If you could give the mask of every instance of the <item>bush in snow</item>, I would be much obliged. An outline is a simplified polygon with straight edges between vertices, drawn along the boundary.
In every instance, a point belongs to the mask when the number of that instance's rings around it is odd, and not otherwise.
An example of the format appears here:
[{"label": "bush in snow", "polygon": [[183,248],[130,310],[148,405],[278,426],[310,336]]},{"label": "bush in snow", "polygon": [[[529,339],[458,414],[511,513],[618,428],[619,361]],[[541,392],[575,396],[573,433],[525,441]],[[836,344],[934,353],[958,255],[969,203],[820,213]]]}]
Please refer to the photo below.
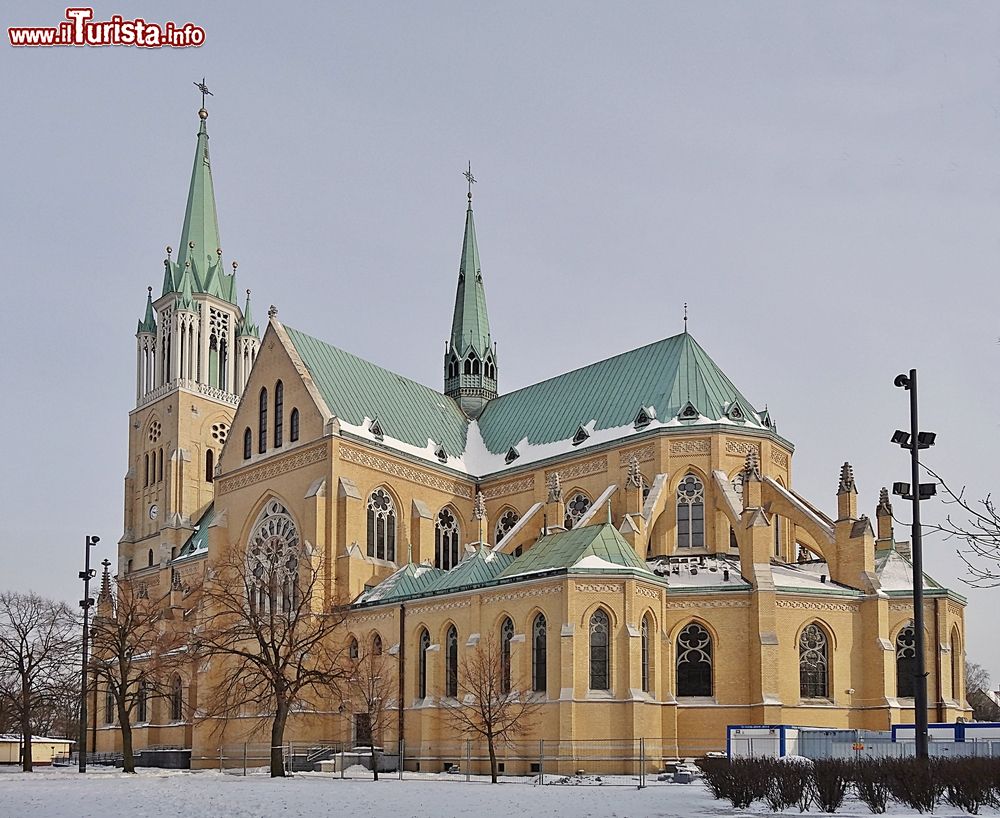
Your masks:
[{"label": "bush in snow", "polygon": [[768,787],[765,800],[769,808],[776,813],[793,806],[798,806],[801,812],[807,811],[814,797],[811,766],[807,759],[785,760],[771,765],[771,769],[765,771],[768,777]]},{"label": "bush in snow", "polygon": [[858,762],[855,766],[853,778],[857,795],[868,807],[872,813],[879,814],[885,813],[890,795],[887,779],[888,773],[888,763],[883,760],[872,759]]},{"label": "bush in snow", "polygon": [[843,802],[848,787],[852,779],[852,766],[849,762],[838,759],[823,759],[814,761],[812,769],[812,777],[815,789],[815,798],[820,807],[826,812],[832,813],[837,811]]},{"label": "bush in snow", "polygon": [[979,814],[981,807],[995,802],[996,797],[995,785],[1000,765],[997,760],[986,758],[960,758],[937,763],[945,782],[946,798],[951,805],[973,814]]},{"label": "bush in snow", "polygon": [[944,763],[936,760],[926,760],[914,758],[892,760],[886,763],[887,773],[886,780],[890,791],[894,798],[921,813],[932,812],[943,794],[945,789],[944,776]]}]

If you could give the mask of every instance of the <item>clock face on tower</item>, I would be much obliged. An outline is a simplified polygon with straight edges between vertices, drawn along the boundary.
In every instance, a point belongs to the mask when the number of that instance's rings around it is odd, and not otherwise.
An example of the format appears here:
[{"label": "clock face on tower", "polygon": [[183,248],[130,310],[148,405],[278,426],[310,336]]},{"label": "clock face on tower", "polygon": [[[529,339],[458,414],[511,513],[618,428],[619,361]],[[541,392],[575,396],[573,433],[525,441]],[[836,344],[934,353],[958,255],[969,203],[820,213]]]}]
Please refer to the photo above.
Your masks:
[{"label": "clock face on tower", "polygon": [[148,513],[150,520],[155,520],[158,515],[158,507],[155,503],[149,507]]}]

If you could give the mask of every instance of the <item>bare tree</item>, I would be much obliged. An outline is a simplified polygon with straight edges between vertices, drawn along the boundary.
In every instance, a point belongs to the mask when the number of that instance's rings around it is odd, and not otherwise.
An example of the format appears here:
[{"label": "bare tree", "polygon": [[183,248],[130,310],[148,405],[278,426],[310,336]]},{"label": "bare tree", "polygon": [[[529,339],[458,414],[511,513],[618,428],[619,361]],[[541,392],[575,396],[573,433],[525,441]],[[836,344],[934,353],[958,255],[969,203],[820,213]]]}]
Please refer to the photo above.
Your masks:
[{"label": "bare tree", "polygon": [[531,729],[533,720],[540,705],[527,690],[519,690],[511,678],[510,656],[491,633],[480,639],[478,645],[464,655],[459,665],[457,683],[458,698],[441,700],[445,719],[467,736],[480,738],[486,741],[489,754],[492,783],[497,783],[498,772],[496,749],[498,742],[509,742]]},{"label": "bare tree", "polygon": [[99,688],[111,694],[121,734],[124,773],[135,773],[132,726],[137,711],[149,706],[149,697],[168,693],[172,671],[188,658],[184,651],[186,636],[173,622],[169,628],[164,613],[169,604],[169,594],[150,590],[143,584],[126,579],[110,581],[106,566],[98,611],[91,628],[92,645],[90,668]]},{"label": "bare tree", "polygon": [[[28,773],[33,769],[31,740],[38,714],[52,707],[59,697],[60,685],[67,667],[71,667],[76,656],[79,643],[75,637],[76,617],[65,603],[49,600],[32,593],[0,592],[0,696],[4,701],[13,722],[19,725],[22,736],[22,769]],[[75,693],[79,703],[79,685]]]},{"label": "bare tree", "polygon": [[939,475],[929,467],[924,466],[925,470],[937,480],[942,489],[944,503],[952,508],[943,524],[932,524],[927,527],[963,541],[965,547],[958,548],[957,553],[967,567],[968,575],[966,582],[974,587],[994,587],[1000,585],[1000,513],[990,493],[980,500],[969,500],[965,485],[960,489],[954,489]]},{"label": "bare tree", "polygon": [[375,636],[370,644],[356,646],[357,655],[350,655],[356,648],[351,647],[348,659],[350,691],[353,716],[362,718],[371,752],[371,760],[374,780],[378,780],[378,745],[381,741],[395,711],[395,695],[397,688],[397,671],[395,658],[385,656],[380,636]]},{"label": "bare tree", "polygon": [[234,547],[214,565],[201,593],[201,623],[194,634],[198,655],[217,660],[218,673],[206,709],[208,715],[222,720],[251,713],[256,715],[261,728],[270,727],[270,770],[272,778],[285,776],[282,747],[287,719],[295,706],[320,707],[324,701],[340,697],[340,685],[350,672],[343,658],[345,649],[342,627],[347,609],[322,598],[320,559],[301,556],[297,549],[278,537],[253,543],[246,553]]},{"label": "bare tree", "polygon": [[986,691],[990,690],[991,677],[989,671],[980,664],[966,660],[965,665],[965,670],[966,690],[971,691],[975,690]]}]

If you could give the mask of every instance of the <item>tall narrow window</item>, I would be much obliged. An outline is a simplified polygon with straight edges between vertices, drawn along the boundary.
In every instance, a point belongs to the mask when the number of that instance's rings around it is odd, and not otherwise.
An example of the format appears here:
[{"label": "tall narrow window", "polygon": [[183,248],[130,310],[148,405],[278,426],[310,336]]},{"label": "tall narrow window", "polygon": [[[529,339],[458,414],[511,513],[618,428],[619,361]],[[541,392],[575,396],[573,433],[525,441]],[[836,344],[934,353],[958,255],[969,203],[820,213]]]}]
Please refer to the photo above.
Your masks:
[{"label": "tall narrow window", "polygon": [[591,690],[610,690],[610,623],[608,615],[604,610],[599,608],[595,611],[590,620],[589,631],[590,662],[589,679],[589,686]]},{"label": "tall narrow window", "polygon": [[244,460],[249,460],[252,455],[252,432],[250,427],[246,427],[244,434],[243,447],[243,456]]},{"label": "tall narrow window", "polygon": [[274,408],[274,445],[276,449],[283,445],[283,384],[280,379],[275,385]]},{"label": "tall narrow window", "polygon": [[170,704],[171,720],[176,722],[183,720],[183,691],[181,677],[176,673],[172,680],[170,699]]},{"label": "tall narrow window", "polygon": [[799,642],[800,694],[802,698],[827,698],[829,694],[828,675],[829,660],[827,635],[817,623],[812,623],[803,630]]},{"label": "tall narrow window", "polygon": [[104,724],[113,724],[115,717],[115,698],[110,684],[105,691],[105,713]]},{"label": "tall narrow window", "polygon": [[290,414],[290,432],[289,436],[290,442],[295,442],[299,440],[299,411],[297,408],[293,408]]},{"label": "tall narrow window", "polygon": [[422,699],[427,697],[427,652],[430,646],[430,639],[428,630],[424,629],[420,632],[419,641],[418,670],[418,697]]},{"label": "tall narrow window", "polygon": [[952,699],[960,703],[964,698],[964,692],[962,688],[962,671],[964,664],[962,653],[960,636],[957,628],[954,628],[950,639],[951,657],[951,679]]},{"label": "tall narrow window", "polygon": [[445,695],[452,698],[457,698],[458,692],[458,636],[456,627],[453,625],[448,628],[446,639],[446,684]]},{"label": "tall narrow window", "polygon": [[782,543],[782,534],[781,517],[776,514],[773,517],[774,539],[774,556],[781,559],[782,551],[781,547]]},{"label": "tall narrow window", "polygon": [[214,481],[214,453],[212,449],[206,449],[205,466],[205,480],[210,483]]},{"label": "tall narrow window", "polygon": [[267,448],[267,423],[268,401],[268,394],[266,388],[261,388],[259,395],[259,417],[258,444],[259,453],[265,453]]},{"label": "tall narrow window", "polygon": [[914,624],[911,622],[900,630],[895,640],[896,658],[896,668],[897,698],[913,698],[915,694],[916,657]]},{"label": "tall narrow window", "polygon": [[158,449],[158,481],[162,482],[164,473],[163,458],[163,448]]},{"label": "tall narrow window", "polygon": [[360,655],[359,650],[359,645],[357,639],[352,637],[349,643],[348,651],[348,655],[350,659],[354,660],[358,660]]},{"label": "tall narrow window", "polygon": [[501,693],[508,694],[511,690],[511,641],[514,635],[514,625],[509,617],[504,619],[500,631],[501,665],[500,669]]},{"label": "tall narrow window", "polygon": [[591,506],[591,499],[586,495],[582,493],[576,493],[570,500],[566,507],[564,522],[564,527],[569,530],[579,523]]},{"label": "tall narrow window", "polygon": [[650,625],[649,616],[645,615],[642,620],[641,625],[641,689],[648,693],[650,690]]},{"label": "tall narrow window", "polygon": [[446,507],[439,512],[435,526],[435,566],[447,570],[456,566],[459,562],[460,544],[460,529],[456,515],[452,509]]},{"label": "tall narrow window", "polygon": [[378,488],[370,495],[367,506],[367,553],[369,557],[390,561],[395,561],[396,529],[396,512],[392,498],[384,488]]},{"label": "tall narrow window", "polygon": [[154,553],[152,549],[148,549],[148,566],[146,567],[153,567]]},{"label": "tall narrow window", "polygon": [[547,689],[547,635],[546,620],[543,614],[539,613],[534,620],[532,628],[532,687],[533,691],[544,693]]},{"label": "tall narrow window", "polygon": [[144,487],[148,487],[150,481],[149,478],[149,455],[147,452],[144,456]]},{"label": "tall narrow window", "polygon": [[699,548],[704,547],[704,487],[700,479],[695,474],[687,474],[677,487],[677,547],[682,548]]},{"label": "tall narrow window", "polygon": [[699,624],[693,622],[683,628],[677,637],[676,654],[676,680],[677,696],[711,696],[713,691],[712,676],[712,644],[711,637],[707,630]]},{"label": "tall narrow window", "polygon": [[136,718],[138,723],[143,723],[148,721],[148,687],[146,681],[140,681],[137,696],[137,701],[136,706],[137,714]]},{"label": "tall narrow window", "polygon": [[383,653],[383,646],[381,636],[377,633],[375,633],[372,639],[372,656],[381,656]]}]

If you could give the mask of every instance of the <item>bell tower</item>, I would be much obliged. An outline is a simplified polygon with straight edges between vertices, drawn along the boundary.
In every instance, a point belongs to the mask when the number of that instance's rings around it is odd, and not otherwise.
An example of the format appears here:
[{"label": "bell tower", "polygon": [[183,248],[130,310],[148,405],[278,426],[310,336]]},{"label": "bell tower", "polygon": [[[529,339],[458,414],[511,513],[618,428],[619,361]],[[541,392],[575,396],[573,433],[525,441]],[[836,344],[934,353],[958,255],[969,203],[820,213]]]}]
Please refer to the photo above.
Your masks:
[{"label": "bell tower", "polygon": [[259,332],[249,313],[249,290],[244,313],[236,302],[236,262],[227,273],[223,261],[208,142],[205,84],[197,84],[202,92],[196,147],[176,262],[169,246],[164,261],[163,286],[156,300],[148,287],[145,311],[136,331],[136,404],[129,416],[129,462],[125,482],[124,532],[119,544],[119,575],[147,573],[141,580],[153,586],[214,498],[215,467],[230,430],[231,421],[259,347]]},{"label": "bell tower", "polygon": [[451,334],[444,356],[444,393],[456,401],[469,418],[478,418],[488,401],[497,396],[497,375],[496,348],[491,338],[484,285],[481,270],[472,209],[472,184],[477,181],[471,174],[471,165],[465,175],[469,184],[467,213]]}]

